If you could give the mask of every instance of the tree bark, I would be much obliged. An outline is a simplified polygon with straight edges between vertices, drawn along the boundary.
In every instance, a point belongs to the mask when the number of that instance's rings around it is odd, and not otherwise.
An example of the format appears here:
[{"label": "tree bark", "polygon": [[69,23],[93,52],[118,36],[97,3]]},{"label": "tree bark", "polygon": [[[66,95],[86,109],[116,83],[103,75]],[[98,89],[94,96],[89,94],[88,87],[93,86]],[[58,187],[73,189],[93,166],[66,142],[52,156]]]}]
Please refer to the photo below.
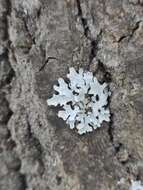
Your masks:
[{"label": "tree bark", "polygon": [[[143,180],[143,95],[143,0],[45,0],[0,0],[0,117],[0,190],[111,190],[129,190],[131,184],[131,180]],[[53,85],[59,77],[65,77],[70,67],[73,67],[77,69],[81,67],[92,72],[102,81],[108,82],[112,93],[110,100],[110,107],[112,115],[110,123],[104,123],[102,127],[91,133],[81,136],[74,131],[69,129],[63,121],[56,116],[57,110],[48,107],[46,101],[53,93]]]}]

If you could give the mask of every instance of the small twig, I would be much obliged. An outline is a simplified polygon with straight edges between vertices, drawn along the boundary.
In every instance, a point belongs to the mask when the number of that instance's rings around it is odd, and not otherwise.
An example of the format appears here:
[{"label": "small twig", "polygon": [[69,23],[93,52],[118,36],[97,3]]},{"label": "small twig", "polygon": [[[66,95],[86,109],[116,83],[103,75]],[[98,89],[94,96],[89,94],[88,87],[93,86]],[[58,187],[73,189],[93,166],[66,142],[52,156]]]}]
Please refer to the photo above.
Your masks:
[{"label": "small twig", "polygon": [[39,72],[43,70],[46,65],[49,61],[49,60],[53,59],[57,60],[57,58],[53,57],[48,57],[45,61],[44,63],[39,70]]}]

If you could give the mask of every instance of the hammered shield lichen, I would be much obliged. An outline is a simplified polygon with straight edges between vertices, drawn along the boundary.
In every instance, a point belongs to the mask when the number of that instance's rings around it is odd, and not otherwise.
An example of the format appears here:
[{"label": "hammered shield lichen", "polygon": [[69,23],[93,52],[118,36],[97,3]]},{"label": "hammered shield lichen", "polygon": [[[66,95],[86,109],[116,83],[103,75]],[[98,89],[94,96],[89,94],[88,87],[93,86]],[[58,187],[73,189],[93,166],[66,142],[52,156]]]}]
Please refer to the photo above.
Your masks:
[{"label": "hammered shield lichen", "polygon": [[91,132],[95,129],[99,127],[101,127],[102,122],[105,121],[109,122],[110,120],[110,112],[108,106],[108,97],[112,94],[109,90],[108,86],[106,83],[100,84],[97,79],[97,78],[93,76],[92,72],[87,72],[80,68],[78,72],[73,68],[69,68],[70,72],[67,75],[68,82],[65,82],[65,80],[59,77],[58,81],[59,85],[54,85],[54,90],[59,94],[54,94],[53,97],[47,100],[48,105],[52,105],[55,106],[59,105],[63,108],[58,113],[58,117],[59,117],[66,121],[66,122],[70,127],[72,129],[76,128],[77,129],[79,134],[83,134],[87,132]]}]

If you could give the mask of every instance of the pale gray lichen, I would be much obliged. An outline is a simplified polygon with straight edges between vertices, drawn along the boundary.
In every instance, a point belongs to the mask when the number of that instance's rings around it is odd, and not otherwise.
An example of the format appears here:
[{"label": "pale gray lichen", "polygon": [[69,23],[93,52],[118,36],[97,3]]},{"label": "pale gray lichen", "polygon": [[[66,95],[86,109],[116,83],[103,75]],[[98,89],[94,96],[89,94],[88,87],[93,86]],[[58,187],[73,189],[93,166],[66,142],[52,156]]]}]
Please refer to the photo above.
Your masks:
[{"label": "pale gray lichen", "polygon": [[132,182],[130,189],[131,190],[143,190],[143,186],[141,185],[141,181],[133,181],[132,179],[131,184]]},{"label": "pale gray lichen", "polygon": [[72,129],[76,128],[77,129],[79,134],[83,134],[87,132],[91,132],[95,129],[99,127],[101,127],[102,122],[105,121],[109,122],[110,120],[110,112],[108,106],[108,98],[111,94],[106,83],[100,84],[97,79],[97,78],[93,76],[92,72],[86,72],[81,69],[80,68],[78,72],[76,72],[74,68],[70,68],[69,71],[70,70],[69,74],[67,74],[68,82],[65,82],[65,80],[61,78],[58,79],[59,86],[54,85],[54,90],[59,94],[54,94],[53,97],[47,100],[48,105],[52,105],[55,106],[60,105],[64,109],[58,112],[58,117],[59,117],[66,121],[66,122],[70,127]]}]

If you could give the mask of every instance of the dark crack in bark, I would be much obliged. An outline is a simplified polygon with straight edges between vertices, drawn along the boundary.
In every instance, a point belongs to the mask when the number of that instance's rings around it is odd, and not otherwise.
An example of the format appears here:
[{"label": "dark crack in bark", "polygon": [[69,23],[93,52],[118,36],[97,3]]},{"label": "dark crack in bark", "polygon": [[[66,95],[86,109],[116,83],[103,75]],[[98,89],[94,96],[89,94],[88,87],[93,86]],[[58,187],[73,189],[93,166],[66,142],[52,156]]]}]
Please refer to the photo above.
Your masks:
[{"label": "dark crack in bark", "polygon": [[140,25],[140,23],[143,21],[140,21],[136,22],[134,27],[130,30],[129,34],[124,35],[119,38],[117,42],[117,43],[121,43],[123,40],[127,39],[129,43],[129,41],[134,37],[135,32],[139,29]]},{"label": "dark crack in bark", "polygon": [[81,21],[84,31],[84,35],[88,38],[89,38],[89,34],[90,32],[89,27],[87,21],[87,19],[83,17],[82,8],[81,7],[80,0],[76,0],[78,12],[78,16],[80,17]]},{"label": "dark crack in bark", "polygon": [[102,29],[97,36],[98,37],[94,40],[91,40],[91,51],[89,57],[89,66],[91,64],[93,60],[96,56],[97,55],[99,42],[101,41],[102,35]]},{"label": "dark crack in bark", "polygon": [[96,39],[94,39],[91,37],[91,33],[90,29],[88,25],[88,21],[87,19],[83,17],[83,14],[81,6],[80,0],[76,0],[78,12],[78,16],[80,17],[82,25],[84,30],[84,34],[87,39],[90,40],[90,44],[91,48],[89,58],[89,64],[87,64],[87,69],[89,69],[90,65],[91,65],[93,60],[96,56],[99,49],[99,47],[98,47],[100,42],[102,38],[102,28],[99,33],[98,35],[97,33]]}]

